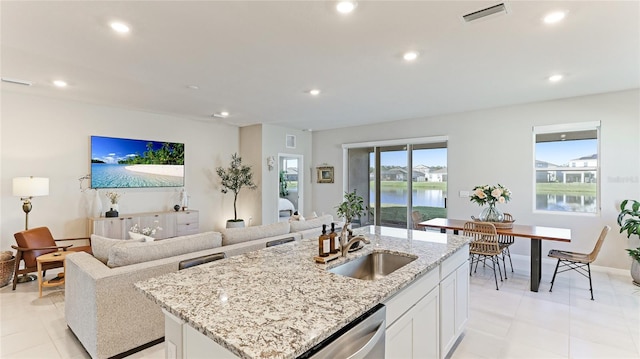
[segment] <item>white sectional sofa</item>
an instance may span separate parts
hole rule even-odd
[[[151,242],[142,242],[117,240],[91,235],[93,255],[83,252],[75,253],[66,257],[65,301],[65,317],[68,326],[93,358],[103,358],[120,357],[161,341],[164,336],[164,317],[160,308],[135,289],[133,283],[178,270],[178,266],[181,261],[222,252],[228,257],[265,248],[269,242],[291,238],[295,239],[317,237],[321,232],[322,224],[330,225],[333,216],[328,215],[306,221],[274,224],[244,228],[227,229],[220,232],[208,232]],[[337,223],[336,229],[342,224]]]

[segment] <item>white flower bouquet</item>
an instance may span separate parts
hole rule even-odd
[[[145,239],[145,241],[152,241],[154,236],[157,232],[163,229],[158,225],[158,221],[154,221],[155,227],[148,227],[140,228],[138,224],[135,224],[130,228],[129,235],[132,239],[136,240],[141,239]]]
[[[511,198],[511,191],[507,188],[499,184],[495,186],[483,185],[474,187],[473,192],[470,198],[470,201],[474,202],[481,206],[487,204],[492,205],[496,203],[504,203],[508,202]]]

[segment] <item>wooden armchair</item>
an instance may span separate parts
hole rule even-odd
[[[60,241],[83,240],[87,240],[90,238],[80,238],[54,239],[51,233],[47,227],[40,227],[22,231],[14,234],[16,240],[17,246],[13,245],[11,247],[17,251],[16,258],[13,281],[13,290],[15,290],[18,280],[18,275],[37,272],[37,265],[36,258],[41,255],[61,250],[66,251],[83,251],[91,253],[91,246],[86,246],[72,247],[72,245],[58,245],[55,243]],[[58,262],[43,263],[43,273],[48,269],[59,268],[63,267],[63,261]],[[20,270],[20,262],[24,261],[24,268]]]

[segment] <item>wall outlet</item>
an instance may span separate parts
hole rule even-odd
[[[470,192],[468,191],[459,191],[459,197],[462,198],[468,198],[470,196]]]

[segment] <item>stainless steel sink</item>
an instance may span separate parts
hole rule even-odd
[[[414,256],[406,256],[384,252],[374,252],[367,255],[342,264],[328,270],[330,272],[341,275],[364,280],[374,280],[382,278],[390,274],[398,269],[418,258]]]

